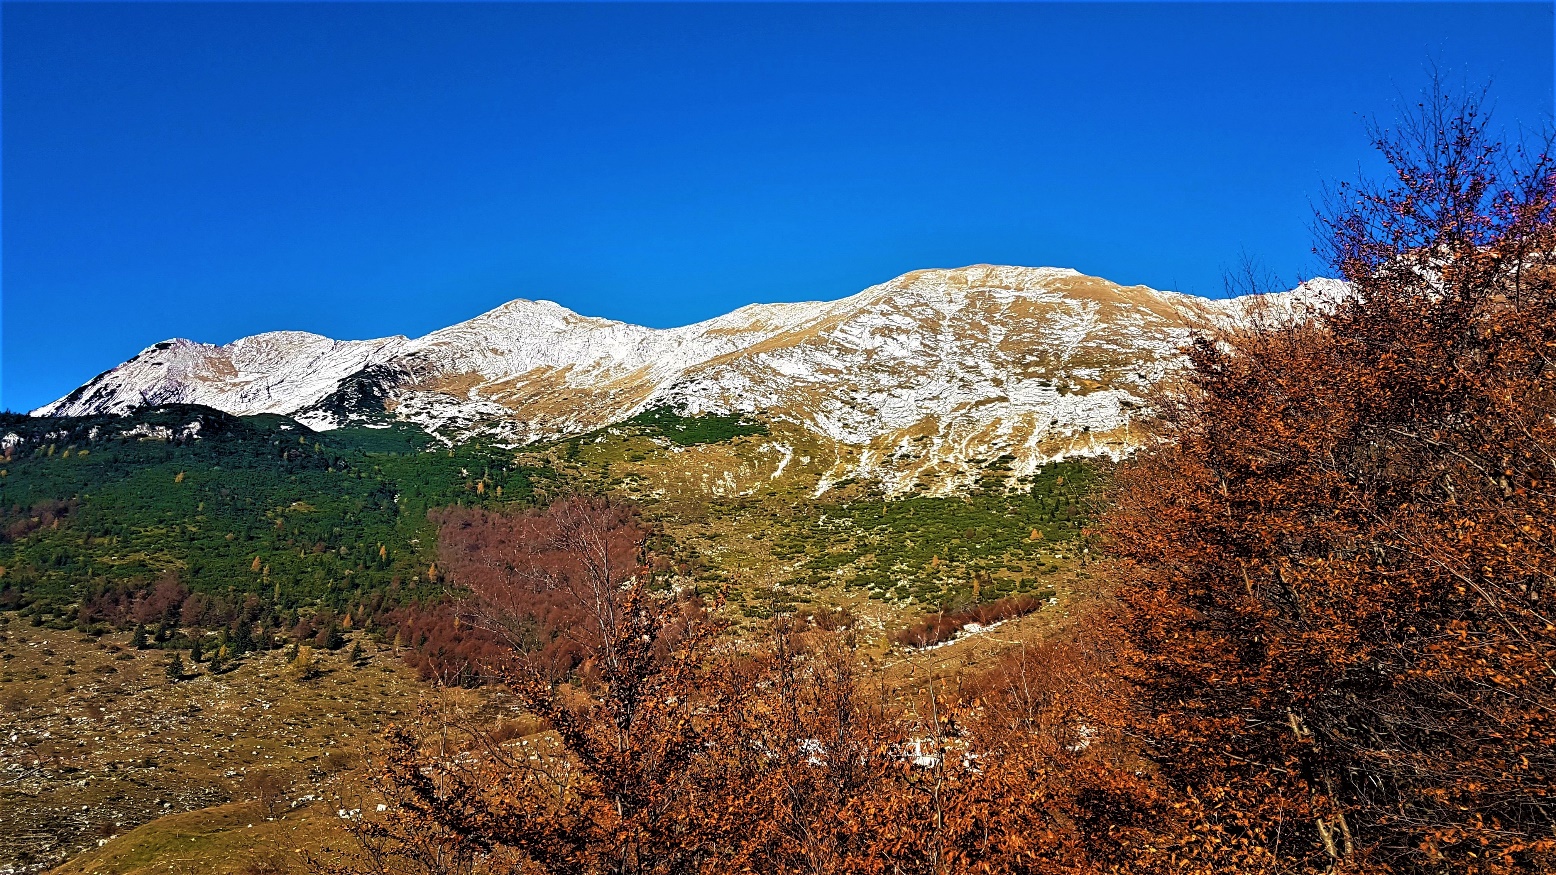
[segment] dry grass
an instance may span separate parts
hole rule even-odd
[[[155,860],[160,872],[173,863],[168,835],[179,834],[176,857],[194,868],[171,871],[240,872],[232,848],[273,846],[265,834],[315,833],[317,823],[337,827],[335,813],[354,797],[359,771],[384,722],[412,712],[425,688],[401,662],[365,643],[366,665],[350,668],[345,652],[320,654],[322,675],[302,682],[285,670],[285,651],[253,655],[229,673],[169,683],[165,677],[166,651],[130,649],[127,633],[91,639],[77,632],[27,626],[13,614],[0,617],[0,729],[0,872],[35,872],[84,853],[77,862],[120,860],[107,868],[68,868],[62,871],[127,872]]]

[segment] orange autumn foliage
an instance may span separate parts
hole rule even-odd
[[[1556,420],[1556,232],[1552,219],[1556,179],[1547,153],[1514,167],[1485,131],[1477,100],[1456,104],[1436,91],[1405,126],[1377,138],[1397,177],[1387,185],[1341,188],[1324,223],[1332,237],[1325,250],[1354,293],[1331,310],[1205,339],[1194,346],[1186,388],[1164,404],[1163,443],[1122,472],[1105,522],[1112,549],[1120,558],[1142,702],[1136,732],[1184,814],[1170,870],[1206,872],[1538,872],[1556,862]]]
[[[500,675],[547,731],[527,739],[500,738],[487,728],[448,722],[429,709],[415,728],[395,728],[378,785],[387,806],[383,814],[356,825],[357,849],[334,851],[316,867],[329,872],[743,873],[1084,873],[1105,871],[1120,856],[1117,822],[1151,823],[1160,809],[1149,786],[1115,755],[1118,698],[1097,659],[1082,647],[1037,648],[1008,660],[1003,671],[961,692],[933,687],[907,701],[868,686],[848,629],[832,630],[781,617],[771,641],[756,647],[733,647],[710,604],[659,589],[639,548],[645,530],[628,507],[601,499],[571,498],[527,517],[454,513],[443,524],[464,529],[450,544],[486,544],[481,567],[466,567],[454,545],[444,554],[450,575],[470,570],[470,615],[510,640],[511,657],[488,669]],[[554,641],[573,641],[571,671],[560,672]]]

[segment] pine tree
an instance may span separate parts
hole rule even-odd
[[[180,653],[175,652],[171,661],[167,664],[166,671],[166,675],[169,682],[177,682],[183,679],[185,675],[185,665]]]
[[[237,624],[231,639],[234,655],[240,656],[255,649],[255,645],[252,628],[246,619],[242,619]]]
[[[136,649],[146,649],[148,645],[146,630],[143,624],[136,624],[132,638],[132,646]]]
[[[190,659],[192,663],[198,663],[202,661],[203,657],[202,647],[203,647],[201,638],[197,636],[194,640],[191,647]]]

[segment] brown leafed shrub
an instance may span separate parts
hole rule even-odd
[[[644,545],[648,533],[631,506],[596,496],[567,497],[540,511],[514,515],[469,508],[451,508],[433,512],[432,517],[439,525],[439,560],[450,581],[476,595],[463,605],[467,620],[500,639],[555,678],[577,669],[614,619],[594,617],[594,608],[613,604],[608,591],[620,587],[635,576],[646,575]]]
[[[256,804],[265,817],[273,818],[280,813],[286,801],[286,794],[289,789],[289,783],[283,774],[275,770],[263,769],[250,772],[244,778],[240,789],[244,796]]]
[[[1042,607],[1043,601],[1032,595],[1015,595],[950,611],[944,611],[922,617],[918,621],[894,634],[893,642],[900,646],[919,648],[931,646],[952,640],[967,624],[976,623],[985,626],[1033,613]]]
[[[15,506],[6,511],[0,511],[0,543],[13,542],[24,538],[36,531],[51,527],[75,513],[78,507],[77,500],[44,499],[28,507]]]
[[[463,619],[461,606],[453,599],[426,603],[416,603],[381,614],[376,620],[406,647],[401,657],[417,671],[422,679],[450,686],[472,686],[492,675],[495,667],[509,658],[510,651],[496,635]]]

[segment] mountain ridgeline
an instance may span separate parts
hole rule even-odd
[[[302,332],[271,332],[216,346],[179,339],[159,343],[34,413],[53,417],[113,414],[170,403],[200,404],[236,415],[281,414],[320,432],[351,426],[411,425],[448,446],[478,440],[511,447],[585,434],[657,409],[785,425],[804,442],[827,445],[828,466],[817,474],[819,491],[836,481],[861,478],[878,482],[889,495],[921,488],[946,494],[975,484],[984,460],[1010,456],[1012,478],[1031,474],[1049,460],[1071,456],[1120,455],[1138,439],[1132,428],[1152,385],[1182,365],[1180,350],[1195,330],[1244,321],[1257,306],[1251,297],[1218,301],[1137,286],[1126,287],[1066,269],[983,266],[917,271],[835,302],[754,305],[684,328],[660,330],[579,315],[551,302],[519,300],[425,337],[340,341]],[[1292,294],[1263,297],[1261,304],[1334,296],[1340,284],[1317,279]]]

